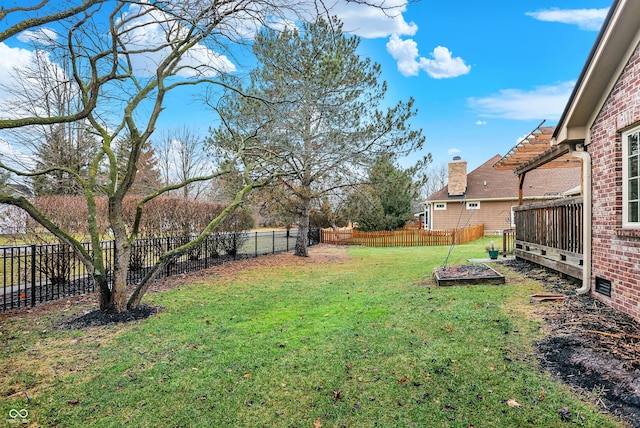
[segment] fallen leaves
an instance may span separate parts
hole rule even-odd
[[[565,408],[558,409],[558,413],[560,417],[563,422],[568,422],[571,418],[571,412],[567,407],[563,407]]]
[[[519,403],[514,399],[510,399],[506,401],[506,404],[510,407],[514,407],[518,408],[521,407],[521,404]]]

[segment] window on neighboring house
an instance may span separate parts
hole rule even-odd
[[[437,210],[446,210],[446,203],[436,203],[434,209]]]
[[[467,202],[466,205],[467,209],[471,210],[472,209],[480,209],[480,202]]]
[[[622,134],[623,150],[623,157],[624,161],[623,168],[623,227],[640,227],[640,126]]]

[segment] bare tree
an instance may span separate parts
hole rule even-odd
[[[30,34],[49,24],[57,24],[65,21],[72,20],[78,23],[87,22],[91,16],[97,12],[106,0],[71,0],[62,7],[47,0],[43,0],[34,4],[24,4],[17,6],[0,8],[0,23],[10,22],[15,20],[0,32],[0,43],[18,35]],[[0,129],[6,129],[37,125],[67,123],[86,118],[91,111],[96,107],[101,87],[110,80],[118,78],[117,61],[110,64],[103,64],[97,68],[97,60],[89,70],[89,76],[83,79],[79,74],[79,70],[74,70],[68,78],[78,85],[83,84],[82,92],[84,98],[80,109],[52,115],[37,115],[21,112],[8,118],[0,118]],[[105,56],[100,59],[105,61],[109,58]],[[73,29],[67,34],[72,37]]]
[[[70,123],[84,119],[99,145],[89,157],[86,171],[59,165],[33,170],[8,162],[1,163],[0,167],[15,177],[34,178],[61,171],[74,179],[81,190],[87,204],[87,224],[92,250],[88,251],[70,231],[64,229],[23,196],[0,192],[0,202],[22,208],[34,220],[75,251],[79,261],[87,267],[99,289],[101,311],[120,312],[136,308],[153,280],[162,267],[199,244],[237,207],[254,188],[264,186],[270,178],[284,173],[264,166],[278,155],[268,144],[261,128],[250,134],[234,134],[217,149],[218,163],[207,173],[156,190],[140,198],[133,221],[125,221],[124,200],[135,184],[141,157],[157,126],[168,93],[189,86],[200,85],[211,95],[219,88],[238,92],[239,87],[229,75],[235,66],[226,54],[241,47],[245,40],[251,40],[258,29],[270,24],[311,17],[329,10],[320,0],[238,0],[126,1],[72,0],[65,2],[42,1],[34,6],[20,6],[0,10],[0,21],[14,17],[17,23],[0,32],[0,41],[35,31],[49,36],[38,48],[50,53],[63,72],[51,74],[49,88],[70,84],[79,102],[73,111],[33,115],[21,108],[10,109],[7,118],[0,119],[0,130],[19,129],[28,132],[30,126]],[[219,177],[231,171],[241,178],[242,184],[226,207],[202,229],[195,239],[162,255],[159,261],[134,288],[130,295],[126,288],[132,243],[138,234],[145,205],[163,195],[189,185]],[[116,246],[113,265],[108,267],[99,242],[103,236],[98,224],[97,201],[100,196],[107,199],[108,228]],[[118,144],[124,137],[132,145],[126,150],[118,150]],[[390,127],[398,127],[391,117],[387,117]]]
[[[211,167],[212,162],[208,157],[204,147],[203,140],[195,131],[185,126],[181,128],[167,131],[154,144],[157,162],[165,186],[188,181],[192,178],[204,175]],[[207,189],[206,184],[201,182],[193,182],[183,186],[180,190],[181,195],[186,199],[198,199],[204,195]]]
[[[188,85],[230,85],[226,74],[231,68],[230,60],[213,49],[222,50],[230,40],[240,40],[243,31],[274,16],[289,12],[292,5],[248,0],[228,2],[197,0],[163,3],[111,2],[55,23],[59,34],[65,33],[65,43],[50,43],[41,47],[57,54],[51,56],[68,63],[60,69],[70,71],[70,77],[61,73],[46,77],[52,80],[48,88],[71,81],[78,94],[81,116],[86,118],[100,146],[89,158],[89,168],[84,172],[57,165],[34,171],[3,163],[1,167],[18,177],[35,178],[58,171],[71,175],[81,188],[87,204],[87,219],[92,251],[85,249],[72,233],[54,222],[26,198],[6,193],[0,195],[0,202],[20,207],[61,241],[75,250],[78,258],[92,274],[100,291],[100,308],[105,311],[120,312],[138,307],[151,281],[164,265],[197,245],[231,212],[238,206],[253,188],[261,186],[268,177],[253,173],[257,165],[245,158],[246,142],[239,139],[219,153],[224,156],[226,166],[152,192],[140,199],[133,223],[125,222],[123,202],[135,184],[139,163],[146,143],[156,128],[167,93]],[[159,262],[137,285],[131,295],[127,291],[127,280],[132,242],[138,234],[145,204],[166,193],[191,184],[217,177],[225,173],[231,166],[242,173],[243,186],[220,214],[210,221],[195,239],[162,255]],[[114,266],[106,266],[100,243],[102,236],[98,226],[96,198],[103,194],[107,198],[109,229],[115,243]],[[32,120],[28,113],[16,107],[14,119],[0,123],[0,129],[25,129],[25,125],[70,122],[70,118],[78,119],[80,113],[47,115],[48,121]],[[118,150],[118,141],[125,138],[130,146],[126,150]]]
[[[442,164],[430,165],[424,173],[425,178],[424,182],[419,190],[420,196],[425,199],[437,192],[447,184],[448,176],[448,171],[446,166]]]

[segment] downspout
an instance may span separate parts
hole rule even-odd
[[[579,295],[588,294],[591,289],[591,276],[592,270],[591,266],[592,254],[592,167],[590,154],[586,151],[583,142],[576,144],[572,144],[570,150],[570,155],[582,159],[582,181],[583,207],[583,271],[582,286],[575,291]]]

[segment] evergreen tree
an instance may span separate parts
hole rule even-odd
[[[358,190],[351,195],[349,203],[352,221],[356,222],[359,230],[368,231],[395,230],[402,227],[412,218],[411,204],[415,195],[412,177],[410,170],[404,170],[395,165],[391,156],[384,155],[379,157],[369,171],[368,182],[360,186]]]
[[[419,131],[410,129],[408,121],[415,113],[411,99],[385,111],[381,110],[387,90],[386,82],[379,82],[380,66],[358,54],[359,38],[342,33],[342,25],[336,20],[326,21],[321,19],[295,30],[263,31],[256,39],[253,49],[260,65],[251,73],[251,85],[245,92],[252,96],[246,98],[235,92],[218,109],[225,127],[216,131],[214,141],[234,140],[241,136],[264,146],[259,155],[265,156],[266,167],[281,177],[277,186],[283,186],[297,217],[298,231],[295,254],[299,256],[307,256],[307,237],[312,203],[362,181],[362,172],[370,161],[382,153],[406,154],[420,148],[424,139]]]
[[[82,121],[81,123],[59,124],[50,127],[50,131],[43,134],[44,140],[37,146],[35,167],[36,171],[50,170],[47,174],[35,176],[33,180],[33,193],[38,196],[47,195],[73,195],[82,194],[83,190],[76,179],[75,175],[82,177],[87,176],[92,153],[97,150],[98,144],[96,140],[88,131]]]

